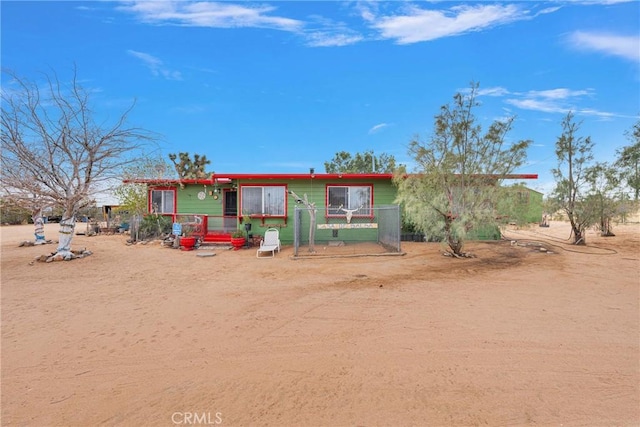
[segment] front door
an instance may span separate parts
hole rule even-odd
[[[237,190],[233,189],[224,189],[223,194],[223,215],[224,231],[231,231],[237,229],[237,217],[238,213],[237,198]]]

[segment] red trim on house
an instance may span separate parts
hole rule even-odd
[[[171,185],[188,184],[192,184],[213,185],[213,179],[185,179],[181,180],[177,179],[144,179],[129,179],[123,180],[123,183],[128,184],[142,184],[165,185]]]
[[[306,173],[302,174],[272,173],[260,174],[238,173],[239,174],[232,173],[230,174],[212,174],[212,180],[217,179],[257,180],[259,181],[280,179],[285,180],[297,180],[320,179],[324,180],[347,179],[351,180],[356,179],[389,180],[393,178],[393,174],[389,173],[365,173],[361,174],[353,173],[347,173],[343,174],[337,173],[318,173],[310,174]],[[490,178],[511,179],[538,179],[538,174],[508,174],[504,175],[494,174],[480,174],[478,175]]]
[[[242,180],[255,180],[259,181],[270,180],[291,180],[326,179],[382,179],[387,180],[392,178],[394,174],[354,174],[324,173],[316,173],[312,174],[306,173],[266,173],[262,174],[248,173],[232,173],[230,174],[212,174],[212,179],[225,179],[223,178]]]
[[[154,187],[148,188],[148,211],[149,213],[153,212],[152,205],[153,202],[151,193],[154,191],[173,191],[173,212],[159,212],[164,215],[169,214],[175,214],[177,209],[177,191],[176,187],[170,186],[166,187]]]
[[[124,180],[123,183],[155,184],[162,185],[194,184],[207,185],[213,185],[216,183],[229,183],[233,180],[240,180],[264,182],[271,180],[306,180],[310,179],[325,180],[339,180],[343,179],[348,180],[360,179],[371,180],[391,180],[394,174],[386,173],[377,174],[375,173],[365,173],[361,174],[347,173],[343,174],[337,173],[316,173],[312,174],[306,173],[232,173],[225,174],[212,174],[209,179],[187,179],[181,180],[175,179],[171,180],[161,179],[138,179]],[[479,174],[480,176],[497,179],[538,179],[538,174],[509,174],[505,175],[491,174]]]
[[[329,214],[329,193],[328,189],[331,187],[370,187],[370,207],[374,207],[374,185],[371,183],[327,183],[325,186],[325,218],[342,218],[345,216],[342,214]],[[372,209],[370,215],[357,214],[353,214],[353,217],[360,218],[373,218],[373,211]]]

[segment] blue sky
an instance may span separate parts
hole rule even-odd
[[[206,155],[212,162],[209,169],[217,172],[304,173],[312,167],[321,172],[337,151],[386,153],[411,166],[406,145],[417,135],[427,141],[439,108],[474,81],[480,84],[482,107],[475,112],[485,129],[491,121],[515,114],[517,118],[508,140],[532,139],[527,164],[516,172],[540,174],[540,179],[530,186],[546,193],[554,184],[549,170],[557,165],[553,144],[561,133],[561,120],[570,109],[582,123],[581,136],[592,136],[597,161],[613,161],[616,148],[631,144],[623,132],[630,130],[640,115],[640,3],[633,1],[526,1],[496,2],[482,1],[311,1],[137,2],[1,1],[1,65],[27,78],[38,80],[40,72],[54,70],[61,79],[70,77],[74,63],[82,84],[93,91],[95,109],[100,118],[113,119],[136,100],[129,123],[159,133],[162,154],[184,151]]]

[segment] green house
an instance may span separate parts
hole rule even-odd
[[[316,211],[317,239],[321,241],[336,238],[338,233],[349,234],[343,228],[373,227],[377,216],[378,208],[395,204],[396,188],[392,182],[392,174],[338,174],[316,173],[312,172],[301,174],[212,174],[209,179],[187,180],[138,180],[134,182],[147,184],[149,193],[149,212],[173,216],[173,222],[196,225],[196,233],[205,241],[229,242],[231,233],[237,230],[245,230],[247,234],[261,236],[268,227],[280,229],[280,239],[285,244],[293,241],[296,209],[311,204]],[[542,215],[542,194],[523,187],[521,201],[526,204],[528,219],[537,223]],[[517,179],[536,179],[538,175],[513,175],[506,178]],[[346,217],[351,226],[344,226]],[[358,230],[361,235],[367,231]]]

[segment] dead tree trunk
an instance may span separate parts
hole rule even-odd
[[[74,258],[74,255],[71,251],[71,244],[73,237],[75,229],[75,225],[76,221],[75,215],[71,214],[72,215],[65,214],[62,219],[60,223],[59,234],[59,241],[56,254],[61,257],[65,260]]]
[[[42,215],[42,210],[38,209],[33,213],[32,218],[34,224],[35,230],[34,234],[35,236],[35,245],[41,245],[47,243],[45,238],[44,229],[44,221]]]
[[[307,195],[305,193],[303,198],[299,197],[294,191],[289,190],[289,194],[294,197],[297,203],[301,203],[306,207],[308,212],[310,216],[309,235],[309,246],[308,251],[315,254],[315,236],[316,222],[317,210],[314,202],[309,202]]]

